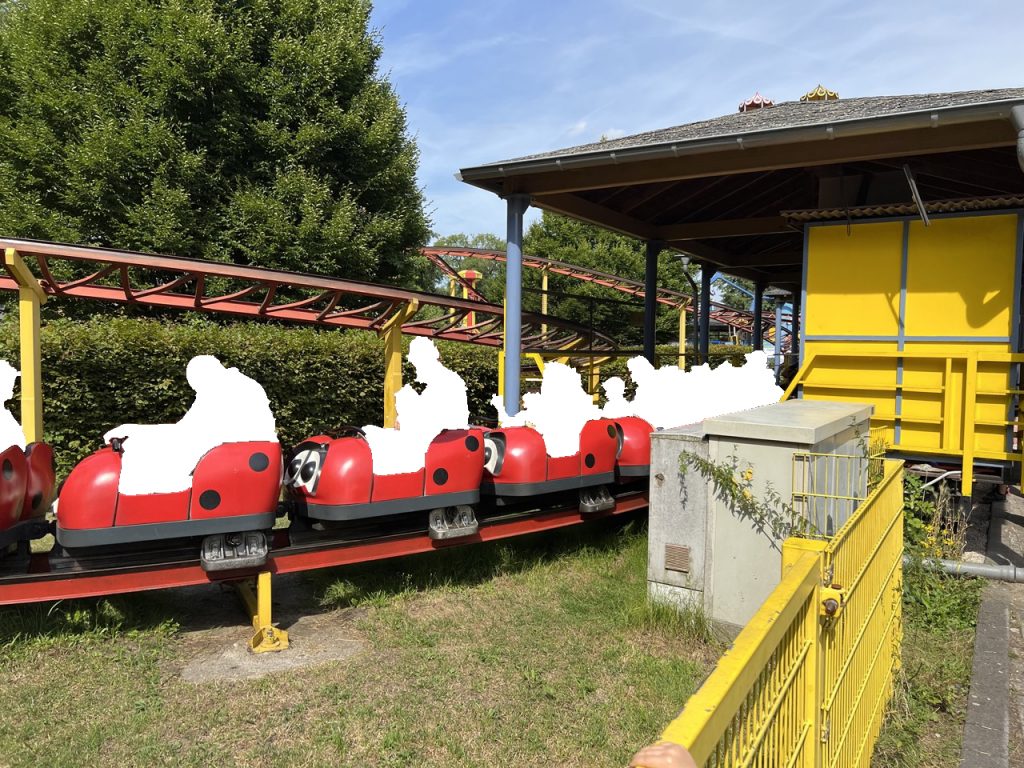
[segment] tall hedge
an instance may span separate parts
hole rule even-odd
[[[201,318],[185,323],[163,323],[150,319],[115,317],[84,321],[52,320],[43,327],[42,342],[46,439],[56,448],[59,475],[65,475],[79,460],[100,446],[104,432],[120,423],[165,423],[177,421],[192,402],[193,394],[185,379],[186,363],[197,354],[215,354],[225,365],[234,366],[264,385],[276,417],[281,443],[288,446],[325,429],[382,422],[384,359],[383,342],[371,333],[356,331],[345,332],[255,324],[220,325]],[[467,385],[471,417],[477,423],[493,422],[495,414],[488,401],[497,390],[497,349],[451,342],[438,343],[442,361],[462,376]],[[0,357],[18,365],[18,337],[15,316],[0,321]],[[728,361],[741,365],[746,347],[715,347],[712,351],[712,366]],[[601,365],[601,380],[617,374],[629,381],[625,357]],[[661,365],[675,364],[675,350],[666,346],[658,349]],[[406,363],[403,378],[412,383],[413,369]]]
[[[215,354],[225,365],[234,366],[263,384],[273,407],[282,445],[291,445],[324,429],[382,422],[384,358],[383,342],[371,333],[330,331],[254,324],[219,325],[206,321],[183,324],[124,318],[98,318],[83,322],[56,320],[45,325],[42,337],[46,439],[56,448],[59,475],[65,474],[77,461],[100,446],[104,432],[120,423],[165,423],[179,420],[194,398],[184,376],[187,362],[197,354]],[[442,341],[438,346],[444,363],[461,374],[466,382],[473,419],[494,419],[488,401],[497,388],[497,357],[495,349]],[[18,365],[16,324],[10,319],[0,323],[0,357]],[[412,382],[412,368],[406,365],[405,380]]]

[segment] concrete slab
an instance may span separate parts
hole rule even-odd
[[[1024,765],[1024,584],[989,582],[984,591],[978,619],[972,677],[962,751],[961,768],[1005,768]],[[1024,501],[1019,492],[1012,492],[1005,501],[992,504],[986,556],[989,563],[1024,566]]]
[[[1009,704],[1008,676],[1009,658],[1009,612],[1006,585],[992,583],[986,586],[979,612],[971,682],[961,755],[961,768],[1008,768]]]
[[[869,420],[873,409],[872,405],[810,400],[800,399],[774,404],[709,419],[703,422],[704,431],[708,436],[730,437],[777,442],[817,445],[849,427]]]

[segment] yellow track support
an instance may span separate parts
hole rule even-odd
[[[40,307],[46,300],[46,296],[35,277],[14,249],[9,247],[4,254],[4,266],[19,285],[20,363],[21,369],[21,416],[22,428],[27,442],[41,442],[43,438],[43,411],[40,330]]]
[[[385,324],[380,334],[385,340],[384,412],[384,426],[388,428],[395,427],[397,420],[397,413],[395,405],[395,396],[402,386],[402,354],[401,341],[402,333],[401,326],[419,310],[419,304],[417,300],[412,300],[400,308]]]
[[[685,371],[686,328],[687,318],[686,306],[685,304],[679,309],[678,328],[678,368]]]
[[[288,632],[276,627],[272,624],[272,603],[271,572],[265,571],[260,573],[255,581],[255,586],[249,582],[238,582],[236,587],[251,617],[254,633],[249,643],[251,650],[255,653],[273,652],[285,650],[289,647]]]

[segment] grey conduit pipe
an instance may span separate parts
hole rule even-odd
[[[974,563],[934,558],[924,558],[920,561],[926,567],[944,571],[950,574],[957,575],[972,576],[994,580],[1018,583],[1024,583],[1024,567],[1019,568],[1013,565],[999,565],[980,563]],[[908,555],[904,555],[903,560],[904,565],[910,565],[914,560]]]

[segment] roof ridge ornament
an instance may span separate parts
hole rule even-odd
[[[775,102],[771,99],[763,96],[756,90],[754,96],[740,103],[738,110],[740,112],[745,112],[768,107],[773,107]]]
[[[800,101],[804,102],[813,101],[830,101],[839,99],[839,94],[835,91],[829,90],[819,83],[816,87],[800,97]]]

